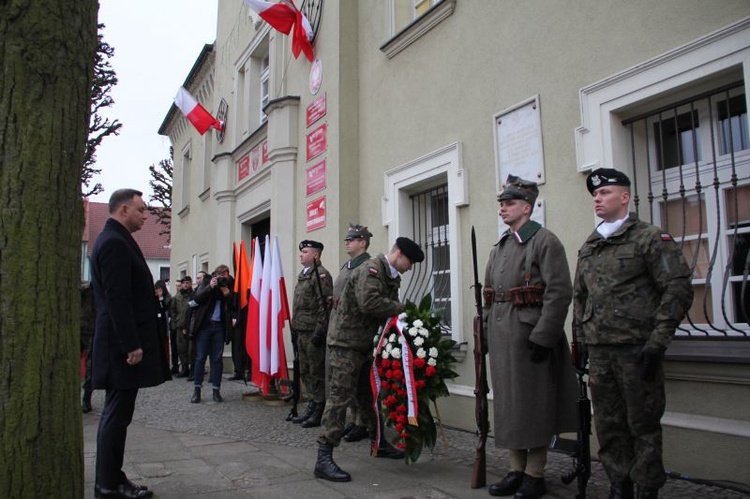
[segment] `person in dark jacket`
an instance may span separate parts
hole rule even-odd
[[[141,251],[131,234],[141,228],[146,219],[146,205],[142,198],[142,193],[133,189],[122,189],[114,192],[109,201],[109,218],[94,245],[91,257],[92,285],[97,306],[92,365],[92,384],[94,389],[104,389],[106,393],[97,435],[95,493],[96,497],[147,498],[154,494],[145,487],[132,483],[122,470],[127,430],[132,418],[139,388],[158,386],[170,377],[163,344],[159,341],[157,321],[157,305],[153,289],[153,278]]]
[[[210,371],[214,402],[219,403],[223,401],[220,392],[223,371],[222,360],[225,340],[231,336],[231,329],[234,325],[233,312],[232,307],[234,282],[226,265],[219,265],[214,272],[210,279],[204,278],[201,285],[196,291],[194,297],[197,307],[193,310],[191,318],[191,328],[196,346],[196,355],[194,379],[194,392],[190,403],[201,403],[201,389],[205,371],[206,360],[210,357]]]
[[[88,413],[92,411],[91,399],[93,390],[92,389],[91,367],[92,353],[92,348],[91,348],[94,331],[96,309],[95,311],[94,294],[90,282],[81,281],[81,302],[80,325],[80,347],[82,355],[85,355],[84,366],[85,364],[85,372],[83,385],[82,406],[82,413]]]
[[[159,280],[154,283],[154,292],[157,299],[157,321],[160,341],[164,342],[167,353],[167,359],[168,365],[170,360],[170,343],[172,346],[172,350],[176,350],[176,340],[174,340],[168,335],[169,323],[170,318],[168,313],[170,308],[171,297],[166,284],[163,280]],[[171,358],[172,369],[170,373],[174,374],[178,373],[175,367],[177,361],[176,352]]]

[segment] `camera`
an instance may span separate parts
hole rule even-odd
[[[223,276],[214,274],[213,277],[217,278],[217,287],[230,287],[230,284],[229,279]]]

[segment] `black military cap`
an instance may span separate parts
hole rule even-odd
[[[497,200],[500,201],[514,199],[518,199],[523,200],[533,205],[539,193],[537,185],[535,182],[525,180],[513,175],[508,175],[507,179],[502,191],[498,196]]]
[[[178,280],[177,282],[192,282],[192,278],[191,277],[186,275],[186,276],[182,277],[184,278]]]
[[[372,236],[367,227],[357,224],[350,224],[347,234],[344,240],[349,241],[355,239],[363,239],[369,241]]]
[[[299,248],[300,252],[303,248],[313,248],[318,250],[321,251],[324,249],[324,245],[321,243],[316,241],[310,240],[304,240],[299,243]]]
[[[598,168],[590,173],[587,177],[586,181],[587,189],[592,195],[596,189],[605,185],[630,186],[631,182],[627,175],[615,169],[609,168]]]
[[[396,240],[396,245],[407,258],[413,263],[419,263],[423,261],[425,257],[424,253],[418,244],[408,238],[404,237],[398,237]]]

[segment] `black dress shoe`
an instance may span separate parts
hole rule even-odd
[[[519,471],[511,471],[499,482],[490,486],[489,489],[489,494],[492,496],[509,496],[514,494],[520,488],[523,481],[524,473]]]
[[[117,489],[107,489],[101,486],[98,491],[98,496],[95,492],[96,497],[101,498],[134,499],[146,499],[153,496],[153,492],[149,490],[140,488],[133,488],[128,485],[130,484],[120,484]]]
[[[368,432],[366,427],[362,426],[356,425],[343,437],[343,440],[347,442],[356,442],[364,439],[368,437]]]
[[[141,490],[145,491],[149,489],[147,486],[135,483],[126,478],[124,479],[123,485],[130,489],[137,490]],[[101,488],[98,483],[95,483],[94,490],[94,496],[97,498],[101,497]]]
[[[537,499],[543,496],[547,491],[545,482],[543,477],[534,477],[524,474],[522,483],[514,497],[518,499]]]
[[[358,426],[353,422],[348,422],[344,427],[342,433],[342,438],[346,436],[355,426]]]
[[[234,374],[234,375],[228,378],[227,379],[231,381],[242,380],[243,380],[243,376],[239,374]]]

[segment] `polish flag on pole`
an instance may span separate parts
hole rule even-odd
[[[273,248],[273,253],[271,273],[271,346],[271,374],[280,379],[288,379],[285,352],[283,331],[285,322],[289,320],[290,316],[285,283],[282,266],[278,241],[278,237],[274,235]]]
[[[273,28],[287,35],[292,34],[292,51],[295,58],[299,56],[300,52],[304,52],[307,58],[312,62],[314,59],[314,55],[311,41],[313,33],[310,23],[307,19],[291,0],[285,0],[277,3],[260,0],[244,0],[244,2],[249,8],[255,12]]]
[[[212,127],[220,131],[224,130],[224,124],[220,121],[212,116],[184,87],[180,87],[179,91],[174,99],[175,104],[193,125],[202,136],[208,129]]]
[[[246,336],[246,349],[249,356],[252,360],[251,365],[251,379],[254,384],[262,389],[263,383],[263,377],[260,370],[260,317],[261,283],[263,272],[263,265],[260,250],[260,240],[256,237],[253,241],[253,254],[251,266],[250,285],[250,294],[248,308]]]
[[[264,394],[267,393],[268,385],[268,378],[271,374],[271,353],[270,330],[271,302],[271,290],[270,286],[271,276],[271,256],[269,236],[267,235],[265,241],[265,254],[263,260],[263,271],[261,281],[259,324],[259,370],[261,374],[262,384],[260,387]]]

